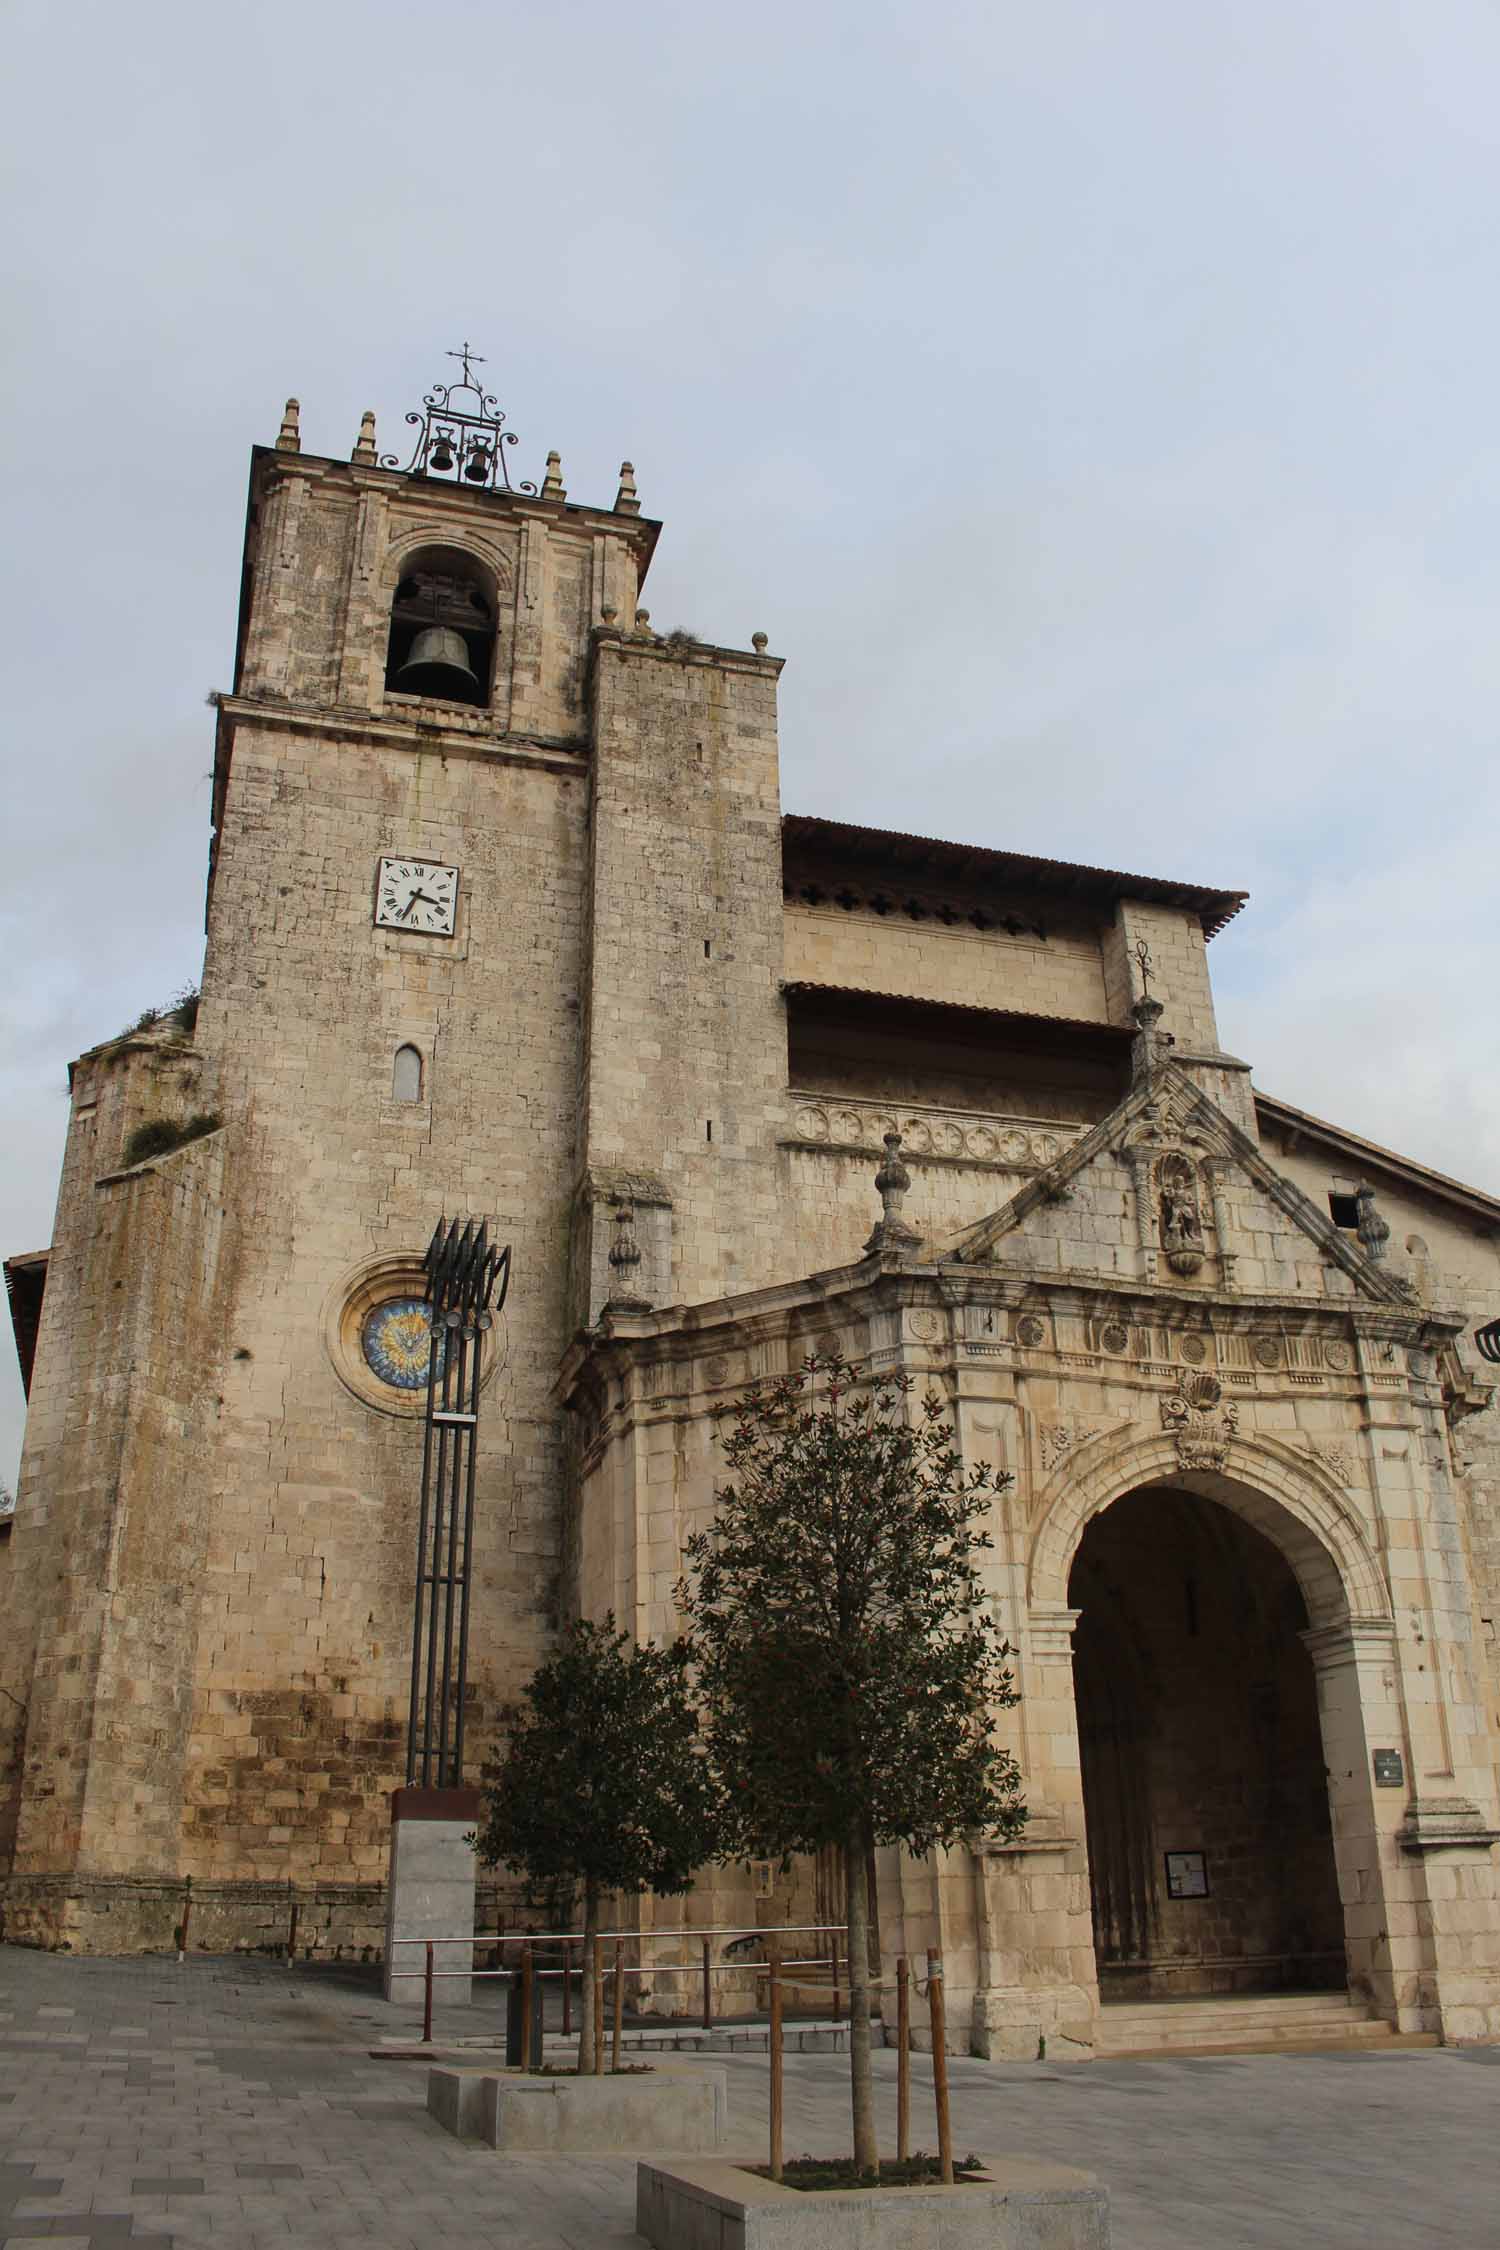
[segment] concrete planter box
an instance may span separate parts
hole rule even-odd
[[[641,2162],[637,2172],[637,2231],[657,2250],[858,2250],[1108,2250],[1110,2231],[1106,2193],[1089,2172],[1020,2158],[984,2159],[985,2179],[967,2185],[805,2192],[763,2179],[727,2160],[678,2165]]]
[[[428,2112],[456,2137],[481,2141],[507,2153],[640,2153],[644,2148],[694,2154],[722,2147],[727,2116],[727,2073],[722,2066],[659,2063],[645,2073],[598,2077],[548,2076],[435,2066],[428,2074]]]

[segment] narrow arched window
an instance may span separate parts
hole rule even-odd
[[[414,1045],[404,1044],[395,1051],[391,1097],[397,1102],[420,1102],[423,1094],[423,1061],[419,1050]]]

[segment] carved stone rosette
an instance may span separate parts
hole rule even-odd
[[[1189,1470],[1222,1470],[1238,1426],[1238,1405],[1224,1402],[1223,1387],[1216,1377],[1203,1373],[1182,1374],[1174,1391],[1160,1399],[1162,1425],[1173,1434],[1181,1466]]]

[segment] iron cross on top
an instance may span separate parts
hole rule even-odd
[[[471,388],[478,388],[474,385],[471,373],[471,364],[486,364],[485,356],[475,353],[466,341],[460,351],[449,351],[446,356],[460,358],[462,364],[464,385]]]

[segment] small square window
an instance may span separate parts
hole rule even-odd
[[[1341,1228],[1357,1232],[1359,1224],[1359,1210],[1357,1196],[1330,1191],[1328,1198],[1330,1213],[1335,1225]]]

